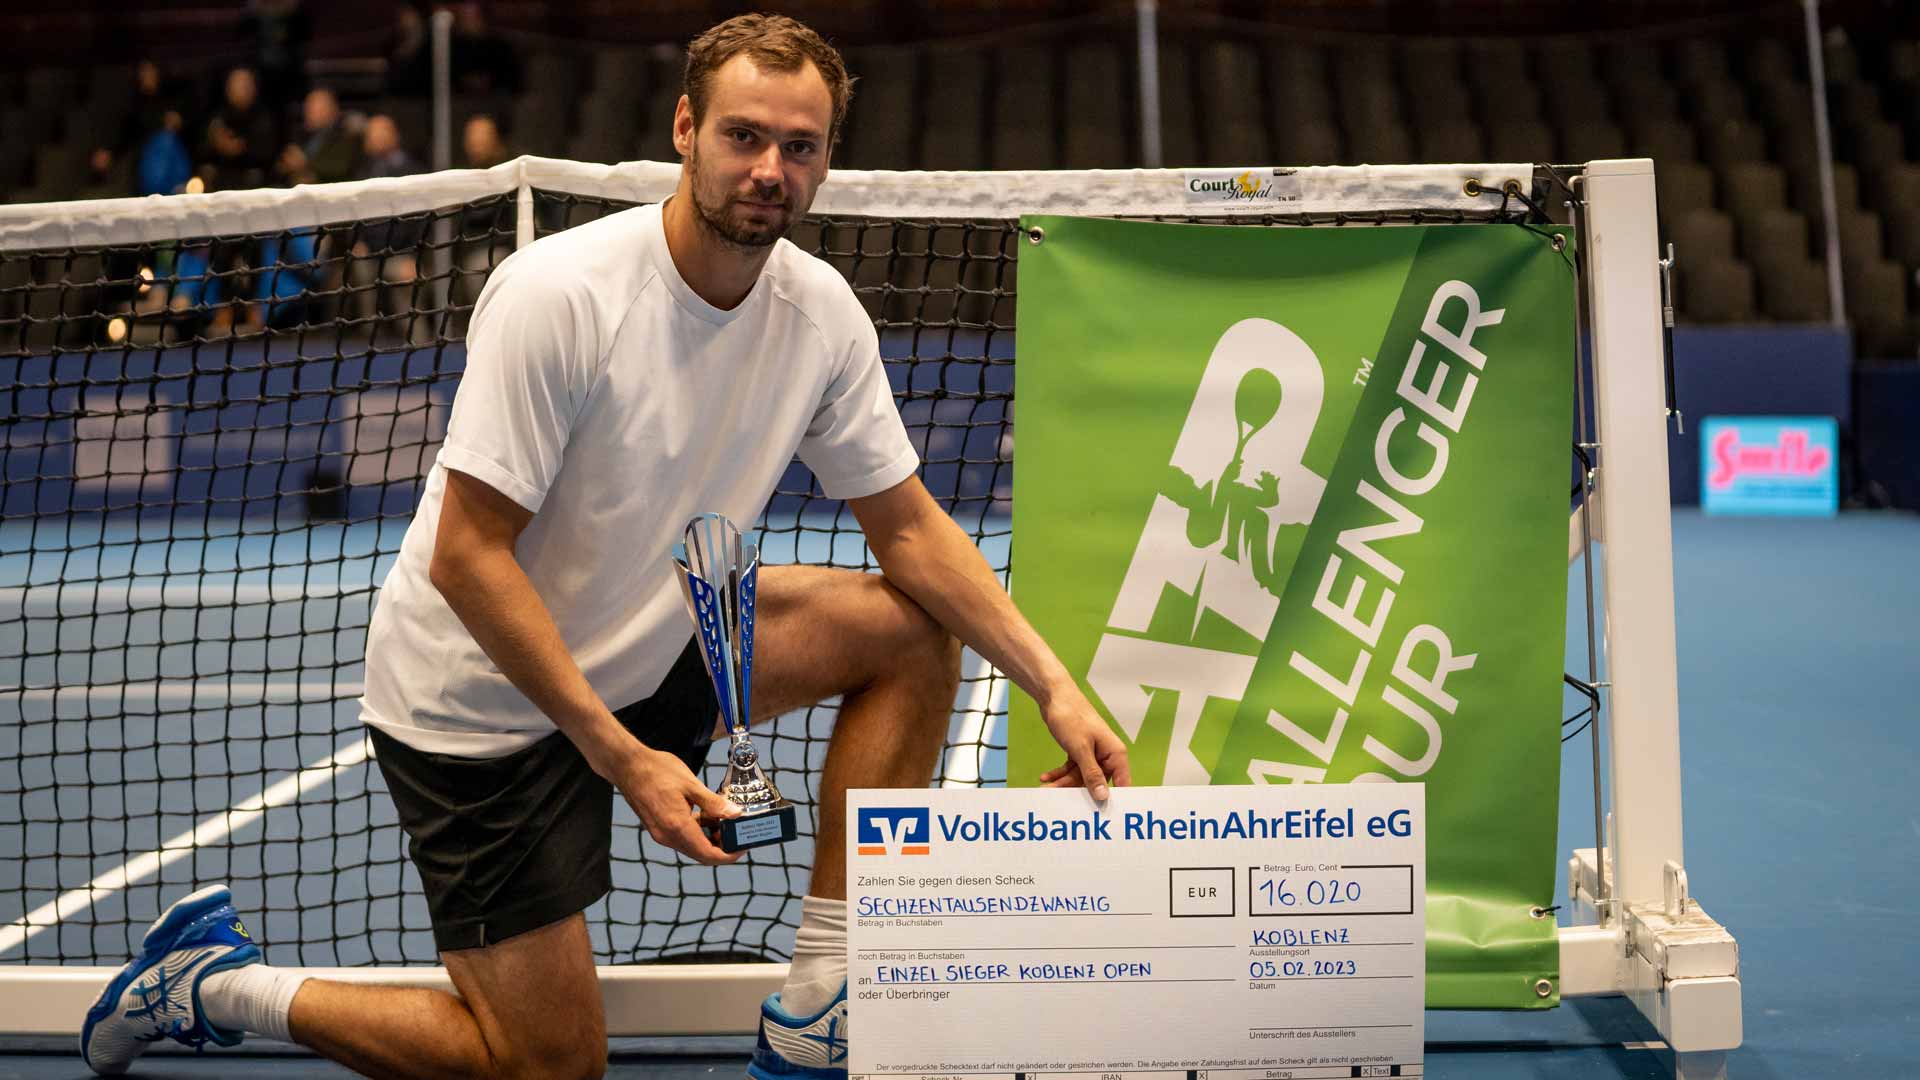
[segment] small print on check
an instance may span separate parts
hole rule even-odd
[[[859,790],[849,793],[849,1077],[1188,1078],[1218,1080],[1421,1076],[1423,1051],[1425,853],[1424,788],[1417,784],[1118,788],[1104,807],[1078,789]]]

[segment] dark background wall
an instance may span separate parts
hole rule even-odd
[[[894,43],[1013,30],[1036,23],[1103,14],[1132,18],[1134,0],[768,0],[756,3],[733,0],[493,0],[479,5],[496,29],[617,45],[680,41],[723,18],[745,11],[774,10],[799,17],[844,44]],[[1761,19],[1798,23],[1797,4],[1735,0],[1610,0],[1600,4],[1570,0],[1292,0],[1284,4],[1247,0],[1163,0],[1162,17],[1234,19],[1338,33],[1420,35],[1686,32]],[[146,0],[133,4],[110,0],[11,0],[0,6],[0,56],[38,63],[86,56],[125,62],[158,50],[178,60],[244,56],[233,36],[276,0]],[[313,18],[313,56],[348,57],[376,51],[393,18],[396,0],[329,0],[305,5]],[[1920,18],[1904,0],[1825,0],[1824,19],[1908,29]],[[410,0],[422,10],[449,4]]]

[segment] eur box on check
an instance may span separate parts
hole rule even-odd
[[[1169,913],[1171,917],[1233,917],[1236,913],[1235,867],[1177,867],[1169,869],[1170,895]]]

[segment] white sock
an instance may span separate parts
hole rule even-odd
[[[797,1017],[808,1017],[824,1009],[841,990],[847,979],[847,902],[808,896],[803,899],[802,922],[796,937],[794,956],[788,977],[781,992],[782,1005],[787,1012]]]
[[[220,1028],[231,1031],[242,1031],[290,1042],[289,1013],[295,994],[308,977],[257,963],[213,973],[205,977],[199,986],[204,1019]]]

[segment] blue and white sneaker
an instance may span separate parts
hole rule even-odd
[[[144,935],[141,953],[115,976],[88,1012],[80,1038],[80,1050],[91,1070],[102,1075],[120,1075],[151,1044],[165,1037],[199,1049],[209,1042],[228,1047],[242,1042],[243,1032],[219,1029],[201,1017],[200,983],[208,974],[262,961],[262,952],[250,938],[232,906],[230,890],[223,884],[199,890],[171,905]]]
[[[844,983],[836,997],[818,1013],[808,1017],[796,1017],[786,1011],[777,992],[764,1000],[756,1047],[747,1069],[747,1075],[755,1080],[846,1080],[848,1046],[847,993]]]

